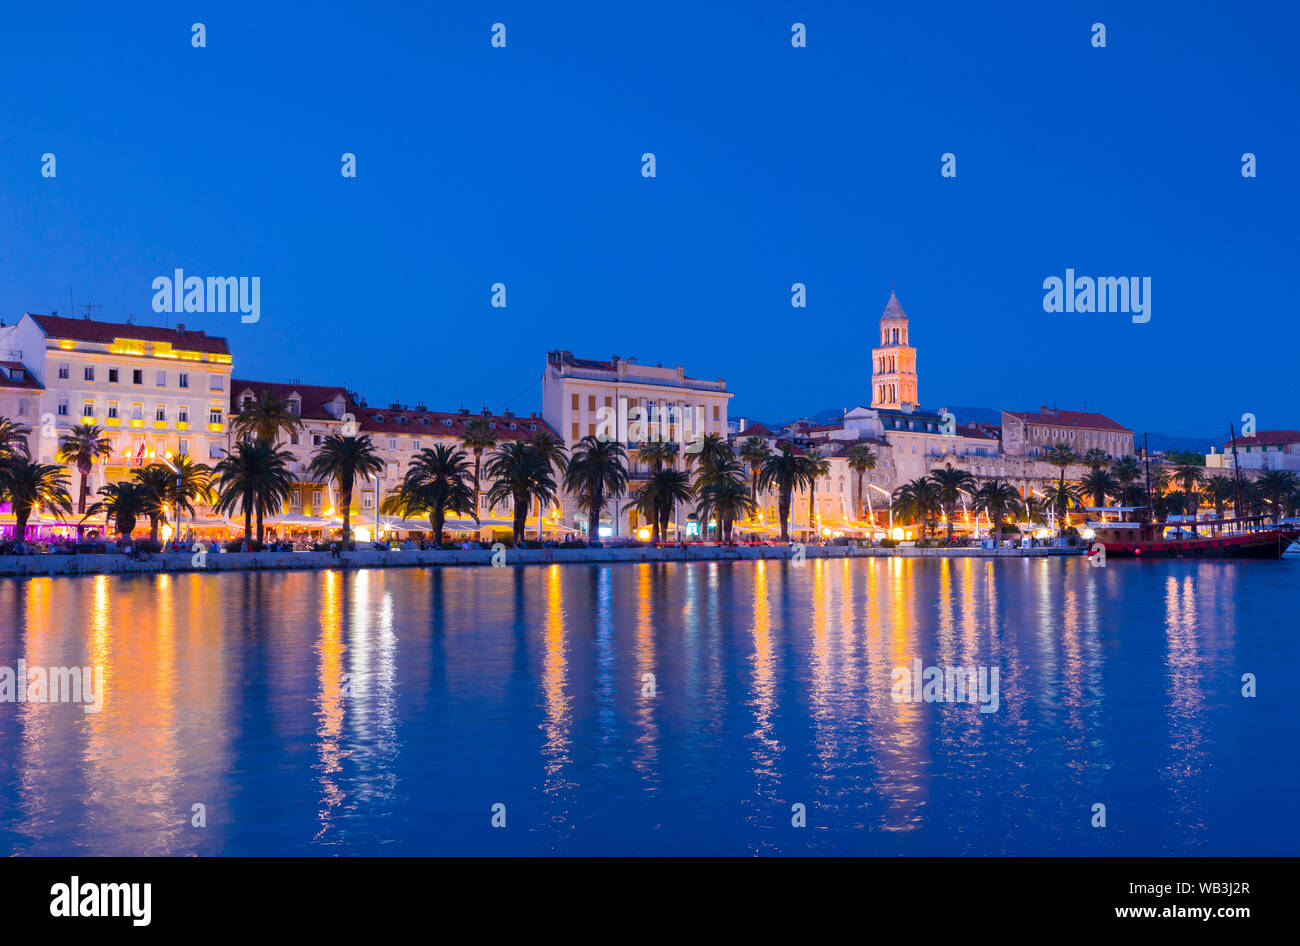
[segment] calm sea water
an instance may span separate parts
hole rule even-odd
[[[1300,563],[1120,562],[1096,570],[1077,560],[860,560],[804,563],[660,564],[0,579],[0,666],[102,666],[107,683],[101,713],[66,704],[0,703],[0,852],[31,854],[172,854],[676,853],[1047,854],[1300,854],[1297,801],[1300,664],[1296,635]],[[999,668],[999,709],[991,714],[965,703],[895,702],[890,671],[913,663]],[[1242,697],[1242,674],[1257,675],[1258,697]],[[1092,827],[1093,805],[1106,805],[1106,828]],[[793,805],[806,806],[807,827],[792,826]],[[207,827],[191,826],[195,804],[204,806]],[[505,805],[505,828],[491,825],[496,804]]]

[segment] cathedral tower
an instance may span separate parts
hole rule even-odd
[[[880,320],[880,346],[873,350],[873,387],[872,408],[899,409],[904,402],[918,404],[916,364],[916,350],[908,342],[908,319],[892,290],[889,300]]]

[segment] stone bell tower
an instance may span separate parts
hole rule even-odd
[[[880,346],[873,350],[873,385],[872,408],[900,409],[903,403],[918,404],[918,386],[916,370],[916,349],[908,343],[908,319],[892,290],[891,295],[880,320]]]

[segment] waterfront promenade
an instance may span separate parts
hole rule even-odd
[[[119,553],[104,554],[0,556],[0,576],[18,576],[151,573],[162,572],[449,566],[491,566],[500,552],[477,550],[365,550],[342,552],[336,558],[329,552],[208,553],[200,558],[191,552],[157,553],[135,560]],[[796,553],[787,545],[747,546],[731,549],[708,546],[677,548],[603,548],[506,550],[498,560],[503,566],[576,563],[617,563],[703,561],[792,560]],[[846,546],[807,546],[803,553],[805,559],[832,559],[876,557],[927,558],[950,557],[1035,557],[1082,554],[1083,548],[869,548]]]

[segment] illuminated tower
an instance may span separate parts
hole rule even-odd
[[[880,320],[880,347],[873,349],[873,387],[872,408],[899,409],[904,402],[918,404],[916,364],[916,351],[908,342],[908,320],[892,290],[889,300]]]

